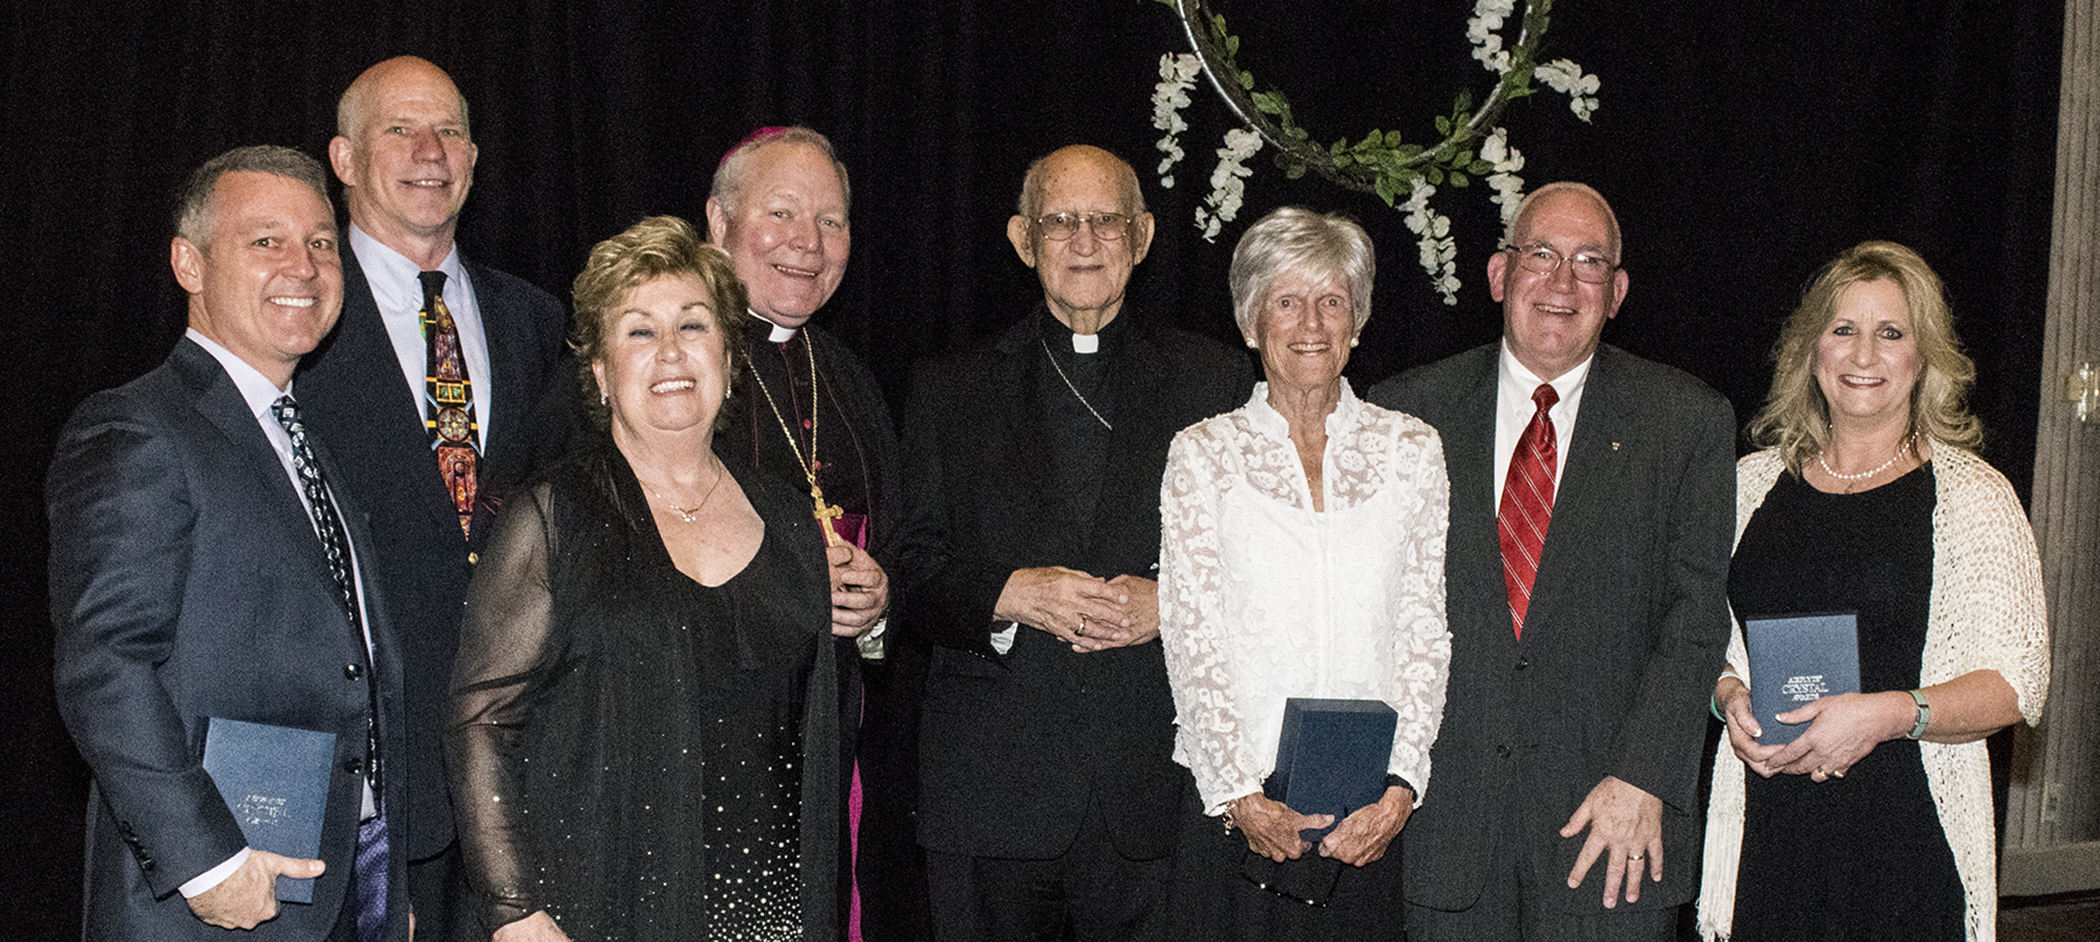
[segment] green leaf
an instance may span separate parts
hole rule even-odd
[[[1471,173],[1475,175],[1484,176],[1493,172],[1494,168],[1492,164],[1484,160],[1474,160],[1466,169]]]
[[[1381,175],[1374,182],[1375,193],[1390,207],[1395,201],[1395,190],[1393,180],[1389,177]]]
[[[1380,133],[1374,130],[1350,149],[1360,156],[1368,155],[1381,148]]]
[[[1474,108],[1473,96],[1470,90],[1464,90],[1457,95],[1454,106],[1454,114],[1469,117]]]
[[[1286,169],[1286,177],[1293,180],[1302,178],[1306,172],[1307,166],[1302,163],[1294,163]]]
[[[1387,148],[1398,148],[1403,144],[1401,132],[1397,130],[1392,130],[1385,133],[1384,138],[1384,143]]]
[[[1450,137],[1452,124],[1450,116],[1439,115],[1434,122],[1439,136],[1444,137]]]
[[[1251,95],[1251,99],[1260,112],[1272,115],[1280,115],[1283,111],[1278,102],[1279,95],[1275,92],[1258,92]]]
[[[1254,80],[1250,71],[1242,70],[1237,75],[1238,84],[1242,87],[1242,89],[1251,91],[1254,84]]]
[[[1240,43],[1240,38],[1236,36],[1227,36],[1225,43],[1225,52],[1228,57],[1236,57]]]
[[[1449,179],[1452,186],[1458,188],[1463,188],[1469,185],[1469,178],[1461,171],[1454,169],[1449,174]]]
[[[1431,185],[1442,185],[1445,178],[1443,171],[1439,168],[1432,165],[1425,171],[1423,175]]]
[[[1331,160],[1332,165],[1337,169],[1341,169],[1353,166],[1356,162],[1355,158],[1350,154],[1346,152],[1337,152],[1332,155]]]
[[[1395,153],[1399,158],[1405,161],[1410,161],[1414,160],[1420,156],[1423,150],[1422,146],[1410,144],[1397,149]]]
[[[1293,125],[1283,128],[1283,133],[1286,139],[1295,142],[1301,142],[1309,139],[1309,134],[1303,128]]]

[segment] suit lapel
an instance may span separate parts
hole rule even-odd
[[[494,456],[500,442],[511,442],[521,437],[511,433],[513,423],[523,423],[532,403],[518,401],[515,392],[527,386],[513,372],[517,366],[531,361],[528,351],[520,349],[525,339],[517,329],[518,318],[500,316],[499,312],[516,309],[505,284],[480,265],[462,260],[463,265],[471,279],[492,375],[484,380],[489,384],[482,398],[488,413],[479,420],[487,426],[506,430],[501,437],[488,437],[489,447],[483,453],[483,461],[508,460],[508,448],[503,456]]]
[[[1490,348],[1480,368],[1472,372],[1476,380],[1454,392],[1449,434],[1442,435],[1448,476],[1453,488],[1447,555],[1451,561],[1480,560],[1482,564],[1471,569],[1449,568],[1449,611],[1480,613],[1472,622],[1482,636],[1474,640],[1500,648],[1515,646],[1515,637],[1511,627],[1499,545],[1495,471],[1495,439],[1499,348]],[[1454,618],[1454,630],[1462,630],[1458,620]]]

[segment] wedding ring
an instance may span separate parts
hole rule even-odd
[[[1083,614],[1079,616],[1079,623],[1074,632],[1075,637],[1085,637],[1086,618]]]
[[[1829,773],[1831,777],[1840,778],[1845,778],[1845,772],[1840,770],[1835,770]]]
[[[1627,859],[1631,862],[1639,862],[1643,860],[1645,856],[1644,854],[1630,854]]]

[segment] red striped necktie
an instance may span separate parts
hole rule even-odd
[[[1515,634],[1520,639],[1554,503],[1557,454],[1555,431],[1547,413],[1558,401],[1557,391],[1549,384],[1541,383],[1534,392],[1535,413],[1523,431],[1510,460],[1498,514],[1498,533],[1508,600]]]

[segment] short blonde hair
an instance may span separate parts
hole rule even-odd
[[[689,274],[699,279],[708,292],[713,317],[726,351],[732,352],[728,388],[734,389],[736,366],[749,321],[747,291],[735,274],[724,251],[701,240],[693,226],[683,218],[654,215],[593,247],[584,270],[573,281],[575,335],[572,344],[590,417],[601,430],[609,426],[610,411],[600,402],[593,367],[606,358],[611,316],[628,294],[645,282],[668,275]],[[717,417],[718,426],[726,418],[727,410]]]
[[[1920,376],[1910,392],[1910,430],[1938,442],[1974,451],[1981,448],[1983,434],[1980,420],[1968,411],[1966,399],[1975,377],[1974,362],[1962,351],[1941,280],[1915,251],[1894,242],[1868,241],[1848,249],[1820,270],[1782,330],[1774,351],[1775,371],[1767,401],[1747,429],[1753,444],[1778,449],[1787,468],[1798,476],[1806,462],[1822,453],[1829,445],[1830,407],[1813,375],[1818,342],[1829,326],[1846,291],[1857,284],[1883,280],[1894,282],[1903,293],[1922,364]]]

